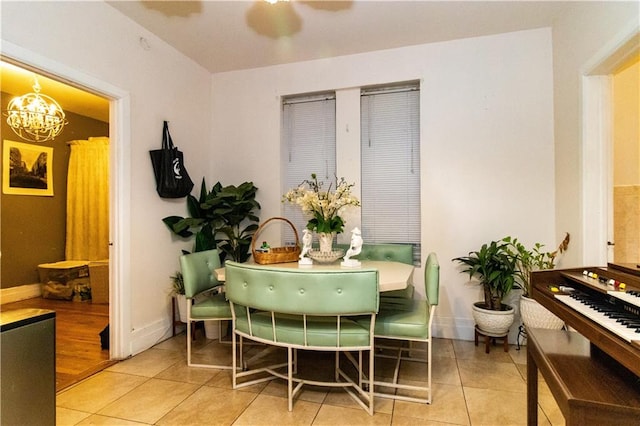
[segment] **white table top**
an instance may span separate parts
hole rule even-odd
[[[383,261],[361,261],[361,268],[341,267],[339,262],[331,264],[316,264],[309,266],[299,266],[297,262],[283,263],[268,265],[262,265],[252,264],[257,266],[299,269],[309,271],[317,271],[336,270],[353,271],[361,269],[374,269],[378,270],[379,276],[379,288],[380,292],[405,289],[412,280],[414,266],[399,262]],[[219,281],[225,281],[225,267],[214,270]]]

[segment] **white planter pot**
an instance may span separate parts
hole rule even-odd
[[[480,330],[485,332],[489,335],[500,336],[508,334],[510,328],[514,321],[515,313],[515,309],[509,305],[502,305],[508,308],[508,309],[502,311],[490,310],[483,308],[485,302],[476,302],[472,307],[472,315],[476,324]]]
[[[176,298],[179,316],[180,321],[184,323],[187,323],[187,300],[185,295],[178,294],[174,294],[175,298]]]
[[[523,322],[526,328],[538,328],[559,330],[564,326],[564,322],[534,299],[525,296],[521,296],[520,301],[520,311]]]
[[[204,321],[205,335],[207,339],[217,339],[220,337],[219,334],[219,321],[215,321],[209,320],[208,321]]]
[[[215,339],[224,338],[227,334],[227,329],[228,321],[223,321],[220,328],[219,323],[221,321],[214,320],[209,321],[204,321],[205,334],[207,339]]]

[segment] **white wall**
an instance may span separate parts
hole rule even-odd
[[[226,184],[252,180],[256,184],[263,218],[280,215],[282,189],[280,185],[280,96],[333,89],[348,89],[367,85],[421,79],[421,114],[422,228],[423,259],[430,250],[438,254],[441,266],[441,299],[435,327],[439,336],[471,339],[473,334],[470,305],[481,298],[479,289],[470,287],[451,259],[479,248],[482,243],[508,235],[516,236],[528,244],[538,241],[553,247],[561,236],[555,229],[555,211],[551,42],[551,29],[540,29],[486,37],[423,45],[251,70],[215,74],[212,78],[212,138],[217,148],[211,172]],[[338,118],[338,134],[343,133],[345,124],[359,130],[358,115],[348,108],[345,119]],[[348,166],[339,164],[338,174],[358,178]],[[418,287],[423,286],[422,273],[419,269],[415,274]],[[343,137],[344,143],[358,143],[358,139]],[[351,91],[346,90],[343,98],[352,99]]]
[[[186,211],[184,198],[174,201],[162,200],[157,196],[148,151],[161,146],[162,120],[169,120],[174,141],[184,153],[189,172],[198,183],[208,169],[210,146],[208,121],[210,117],[210,74],[202,68],[105,3],[99,2],[2,2],[2,48],[4,54],[71,78],[75,76],[84,81],[95,81],[97,86],[113,88],[122,99],[117,135],[111,134],[112,144],[119,162],[113,163],[112,173],[122,180],[117,202],[120,230],[112,230],[113,249],[124,255],[116,272],[118,283],[115,293],[121,295],[117,304],[112,304],[112,319],[115,308],[122,333],[121,351],[116,356],[126,356],[147,348],[170,332],[170,277],[178,267],[178,256],[184,243],[174,241],[160,219],[171,214],[181,214]],[[151,47],[146,51],[138,41],[143,36]]]

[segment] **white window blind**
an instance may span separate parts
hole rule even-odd
[[[361,102],[361,163],[362,183],[361,194],[362,234],[365,241],[373,243],[414,243],[414,257],[419,263],[420,227],[420,162],[419,87],[417,83],[408,86],[370,89],[362,91]]]
[[[283,163],[282,194],[311,178],[311,174],[315,173],[320,181],[324,182],[324,188],[328,187],[329,183],[334,182],[336,174],[336,106],[335,95],[331,93],[314,96],[302,96],[283,100]],[[309,218],[304,217],[299,207],[286,203],[283,206],[283,215],[293,223],[301,238],[302,231],[305,227]],[[283,241],[288,244],[294,241],[294,234],[286,225],[283,229]]]

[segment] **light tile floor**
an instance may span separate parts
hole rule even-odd
[[[434,338],[433,363],[433,401],[430,405],[376,398],[374,416],[370,416],[342,390],[305,386],[291,413],[287,411],[286,382],[278,380],[233,391],[230,371],[186,367],[185,335],[181,334],[129,359],[118,363],[57,394],[57,425],[329,425],[526,425],[526,347],[518,351],[513,345],[506,354],[500,345],[492,348],[490,354],[485,354],[483,345],[475,346],[473,342]],[[539,396],[539,425],[563,425],[564,419],[548,388],[540,377]],[[230,345],[205,339],[200,332],[193,353],[203,361],[215,357],[230,360]],[[404,363],[400,378],[409,381],[420,381],[425,375],[425,364]],[[331,362],[323,362],[322,368],[330,367]]]

